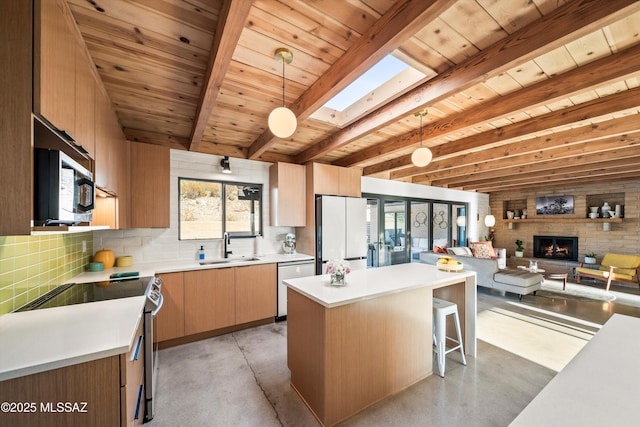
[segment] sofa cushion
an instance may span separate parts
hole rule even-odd
[[[576,267],[576,272],[588,276],[593,276],[591,277],[598,276],[604,280],[608,279],[610,275],[609,270],[602,270],[602,266],[600,270],[582,267]],[[618,273],[619,270],[616,269],[612,276],[612,280],[620,280],[633,281],[634,275],[631,275],[622,273]]]
[[[445,249],[448,254],[455,255],[473,256],[473,254],[470,248],[468,247],[450,247]]]
[[[470,247],[474,257],[481,258],[495,258],[495,252],[492,245],[492,241],[486,241],[484,242],[474,242],[470,243]]]

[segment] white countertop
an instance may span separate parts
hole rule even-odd
[[[283,282],[289,287],[328,308],[334,307],[409,289],[427,286],[435,288],[463,281],[468,277],[475,276],[475,272],[466,271],[456,272],[446,272],[438,270],[436,266],[420,263],[409,263],[371,269],[353,271],[345,277],[347,285],[338,287],[330,285],[330,275],[325,275],[286,280]]]
[[[133,342],[135,333],[141,320],[146,297],[141,296],[6,314],[0,317],[0,381],[128,352]],[[66,283],[82,283],[108,281],[111,274],[117,272],[138,272],[140,277],[152,276],[163,273],[293,261],[314,260],[311,256],[303,254],[274,254],[258,257],[259,260],[248,261],[244,259],[253,257],[231,257],[228,262],[201,266],[196,260],[190,261],[160,260],[156,262],[136,263],[130,267],[116,267],[99,272],[85,272],[71,279]]]
[[[152,276],[158,274],[184,271],[201,270],[215,268],[221,268],[237,266],[247,266],[261,264],[280,263],[285,262],[309,260],[314,260],[314,257],[308,255],[296,253],[291,255],[281,254],[273,254],[256,257],[259,260],[247,260],[255,257],[251,256],[244,256],[230,257],[227,262],[212,264],[201,265],[195,260],[160,260],[152,262],[135,263],[129,267],[115,267],[99,272],[85,272],[71,279],[68,283],[82,283],[109,280],[109,276],[113,273],[122,272],[138,272],[140,277]],[[212,261],[212,259],[207,259],[204,261]],[[221,261],[218,257],[215,261]]]
[[[513,422],[511,426],[633,426],[639,425],[640,415],[637,399],[640,392],[640,318],[614,314],[586,345],[547,385]]]
[[[7,314],[0,318],[0,381],[120,354],[128,352],[134,340],[134,335],[142,318],[142,313],[146,297],[134,297]]]

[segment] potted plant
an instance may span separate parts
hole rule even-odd
[[[518,240],[515,241],[517,247],[516,249],[515,256],[518,257],[523,257],[524,248],[523,243],[523,241],[518,239]]]
[[[585,254],[584,261],[587,264],[596,264],[596,254],[592,252]]]

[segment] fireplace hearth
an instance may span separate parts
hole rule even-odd
[[[534,257],[538,258],[559,260],[574,261],[578,261],[578,237],[572,236],[533,236],[534,242]]]

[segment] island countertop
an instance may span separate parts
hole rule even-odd
[[[408,263],[384,267],[354,271],[347,275],[345,286],[330,286],[330,275],[323,275],[285,280],[284,284],[325,307],[330,308],[406,290],[427,286],[435,288],[463,281],[468,277],[475,276],[475,272],[466,271],[456,272],[447,272],[439,270],[436,266],[420,263]]]

